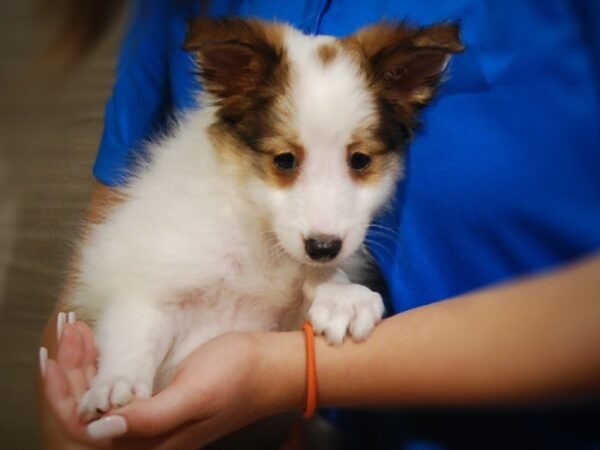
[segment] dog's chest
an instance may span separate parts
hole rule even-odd
[[[299,265],[283,259],[265,257],[253,247],[232,239],[229,244],[213,262],[211,270],[215,275],[209,281],[203,280],[199,285],[178,294],[170,306],[171,311],[180,316],[178,320],[180,328],[199,327],[218,328],[225,331],[238,330],[271,330],[285,328],[290,314],[294,314],[302,302],[302,285],[304,281],[304,273]]]
[[[173,345],[158,375],[158,384],[166,383],[170,378],[175,367],[190,353],[201,344],[219,335],[232,331],[264,331],[287,330],[298,328],[304,316],[305,308],[302,292],[303,276],[301,270],[283,264],[271,267],[265,267],[252,260],[245,252],[229,252],[220,262],[222,270],[221,277],[212,283],[198,287],[183,293],[167,305],[166,312],[170,315],[174,338]]]

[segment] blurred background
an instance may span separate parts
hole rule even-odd
[[[101,134],[105,103],[113,85],[117,51],[124,23],[124,17],[114,25],[83,62],[68,69],[59,53],[46,51],[57,26],[47,5],[69,3],[84,7],[86,0],[45,0],[46,9],[41,8],[42,0],[0,0],[0,397],[3,406],[0,410],[0,450],[34,450],[40,448],[36,412],[36,373],[40,334],[61,290],[74,244],[77,240],[93,182],[91,169]]]
[[[115,58],[121,32],[121,25],[116,26],[77,69],[66,70],[58,54],[45,52],[56,25],[50,21],[37,0],[5,0],[0,2],[0,397],[0,450],[27,450],[39,448],[35,401],[35,372],[40,334],[58,296],[92,185],[91,167],[102,128],[103,109],[114,79]]]

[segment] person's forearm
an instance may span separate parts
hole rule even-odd
[[[600,387],[600,258],[596,257],[570,268],[513,284],[492,288],[409,311],[384,320],[364,343],[356,343],[347,340],[342,347],[330,347],[321,337],[316,340],[317,369],[319,388],[319,401],[322,406],[451,405],[482,403],[522,402],[557,398],[562,395],[594,391]],[[276,358],[274,373],[289,376],[288,382],[273,385],[288,387],[281,390],[291,408],[301,401],[304,378],[303,342],[301,333],[266,334],[264,346]]]

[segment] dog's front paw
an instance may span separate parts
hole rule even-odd
[[[317,333],[324,334],[330,344],[341,344],[348,333],[354,340],[363,340],[370,334],[374,327],[383,318],[384,308],[381,296],[364,286],[357,284],[341,284],[325,283],[316,288],[312,305],[309,311],[309,319]]]
[[[91,420],[108,411],[112,408],[121,407],[131,402],[134,398],[145,399],[150,398],[152,394],[152,380],[139,380],[133,381],[124,376],[114,376],[112,377],[98,377],[93,381],[91,386],[87,392],[81,398],[78,405],[78,411],[81,418],[85,421]]]

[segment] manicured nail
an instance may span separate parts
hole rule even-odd
[[[76,313],[74,312],[69,312],[67,316],[66,323],[71,324],[75,324],[76,320]]]
[[[116,415],[108,416],[90,423],[87,427],[87,431],[90,438],[94,440],[109,439],[124,435],[127,431],[127,423],[124,417]]]
[[[57,337],[57,341],[58,343],[61,339],[65,323],[66,323],[66,316],[64,312],[60,312],[57,317],[57,326],[56,333]]]
[[[39,365],[41,374],[44,379],[46,375],[46,368],[48,357],[48,352],[47,348],[42,346],[39,350]]]

